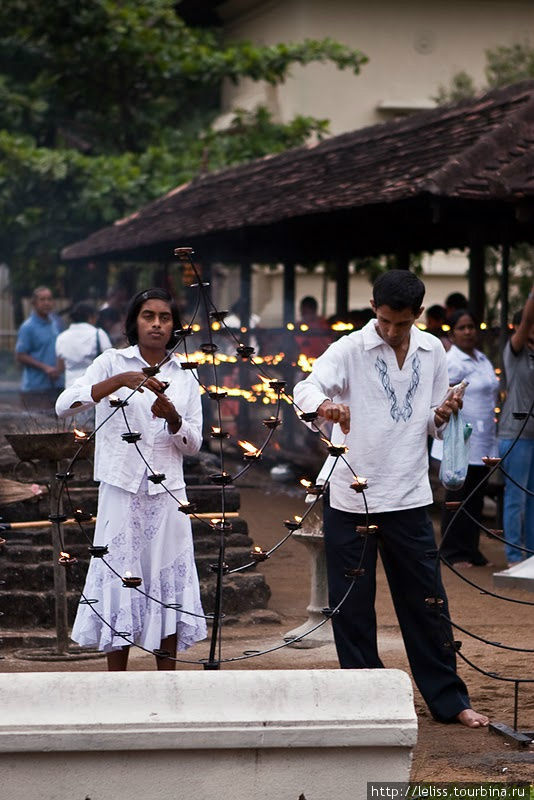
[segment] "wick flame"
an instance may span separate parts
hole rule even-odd
[[[258,553],[262,553],[263,551],[261,547],[259,546],[254,546],[253,549],[254,552]]]
[[[124,576],[126,578],[131,578],[132,576],[132,575],[131,571],[125,571]]]
[[[308,488],[312,486],[312,482],[304,478],[300,480],[300,484],[305,488]]]
[[[250,443],[246,441],[242,440],[244,441],[238,441],[238,443],[247,453],[254,454],[258,453],[258,451],[256,447]]]
[[[297,515],[294,516],[295,521],[300,523],[302,521],[302,517]]]
[[[60,557],[65,558],[70,558],[70,554],[66,552],[60,551]]]
[[[221,428],[219,427],[212,426],[212,432],[215,433],[219,433],[221,432]]]
[[[76,438],[80,439],[87,438],[87,433],[81,430],[74,428],[74,433]]]

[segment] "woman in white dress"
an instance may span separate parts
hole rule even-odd
[[[484,497],[484,485],[477,489],[477,485],[487,476],[489,469],[481,459],[486,456],[496,456],[498,452],[496,433],[495,410],[499,387],[499,383],[490,360],[476,347],[478,326],[470,311],[463,309],[453,313],[449,322],[451,329],[449,335],[452,345],[446,354],[449,382],[451,386],[465,380],[469,383],[464,395],[462,412],[464,420],[472,425],[472,434],[470,440],[469,465],[465,482],[459,490],[447,490],[444,501],[465,501],[465,510],[470,514],[460,512],[450,524],[454,513],[443,506],[441,528],[442,537],[446,533],[441,546],[441,553],[449,562],[458,567],[484,566],[489,562],[479,548],[480,526]],[[434,440],[431,453],[432,457],[441,460],[443,451],[443,441]]]
[[[173,331],[181,326],[176,306],[165,290],[153,289],[138,293],[131,301],[126,320],[126,334],[131,347],[107,350],[57,399],[56,412],[61,418],[96,406],[96,428],[114,411],[107,398],[129,400],[96,433],[94,478],[100,482],[94,544],[110,548],[104,559],[92,557],[83,594],[97,604],[80,603],[71,637],[82,646],[93,646],[107,653],[109,671],[126,670],[130,648],[123,637],[149,650],[165,651],[156,657],[157,669],[173,669],[175,653],[206,637],[206,625],[201,603],[193,549],[191,525],[174,498],[187,503],[182,463],[184,455],[198,453],[202,439],[202,417],[199,387],[190,370],[181,370],[180,361],[174,354],[155,376],[147,378],[142,369],[159,365],[174,342]],[[140,588],[126,588],[117,574],[142,578]],[[144,458],[136,452],[135,445],[121,438],[129,430],[142,435],[136,443]]]

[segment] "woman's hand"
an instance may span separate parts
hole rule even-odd
[[[146,388],[150,390],[159,396],[164,390],[167,384],[164,384],[155,377],[148,377],[142,372],[131,371],[122,373],[115,377],[120,381],[120,386],[141,392]]]
[[[160,393],[151,408],[152,413],[157,417],[165,419],[171,433],[176,433],[180,428],[182,424],[182,418],[170,400],[162,393]]]

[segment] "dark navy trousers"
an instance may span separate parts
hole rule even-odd
[[[381,555],[414,680],[433,716],[440,721],[452,721],[458,713],[470,706],[467,688],[457,674],[455,649],[449,645],[453,638],[450,627],[425,599],[438,596],[444,601],[439,610],[449,617],[447,601],[439,570],[436,577],[436,563],[437,553],[432,524],[426,508],[370,514],[369,524],[378,525],[378,533],[363,535],[356,533],[356,526],[366,526],[366,515],[350,513],[331,508],[325,496],[324,529],[330,607],[336,607],[349,588],[352,578],[345,576],[348,569],[362,568],[365,572],[355,578],[354,586],[332,621],[338,658],[342,668],[383,668],[378,654],[375,606],[377,552]]]

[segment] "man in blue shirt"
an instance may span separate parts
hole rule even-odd
[[[35,289],[32,296],[33,312],[20,328],[16,345],[16,359],[23,367],[21,390],[24,405],[29,408],[40,409],[53,408],[56,399],[64,384],[63,374],[55,354],[55,341],[60,330],[57,319],[52,315],[53,299],[50,289],[42,286]]]

